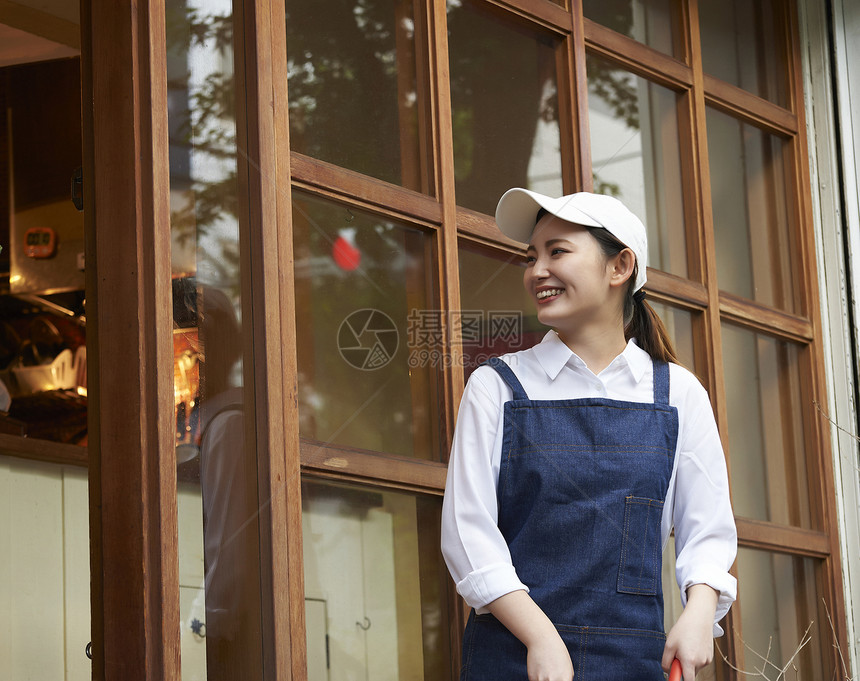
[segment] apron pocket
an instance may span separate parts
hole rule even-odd
[[[665,681],[660,664],[665,645],[666,637],[663,632],[641,629],[598,627],[568,627],[558,626],[560,633],[570,652],[574,668],[574,681]],[[497,678],[507,681],[513,677],[501,676]]]
[[[656,595],[661,574],[660,536],[663,507],[663,502],[658,500],[630,496],[626,497],[621,554],[617,584],[617,592],[644,595]]]

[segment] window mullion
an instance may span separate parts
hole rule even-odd
[[[566,50],[569,54],[568,61],[571,65],[572,83],[558,90],[560,94],[571,88],[572,110],[576,115],[572,119],[574,141],[575,163],[565,163],[576,168],[576,187],[565,184],[565,192],[580,191],[593,191],[591,145],[587,142],[590,138],[588,107],[588,90],[586,72],[586,54],[584,24],[581,0],[576,0],[572,5],[572,32],[565,42]],[[566,128],[562,126],[562,140],[566,137]]]
[[[264,661],[265,676],[280,681],[302,678],[306,675],[306,644],[304,626],[304,596],[298,414],[295,305],[291,208],[289,129],[287,98],[285,6],[282,0],[240,4],[242,29],[237,45],[237,75],[246,99],[237,102],[238,123],[239,165],[244,208],[240,213],[248,224],[241,230],[247,243],[246,260],[249,282],[242,286],[250,300],[253,335],[253,366],[245,369],[253,372],[254,408],[260,508],[261,587],[268,607],[263,607]]]
[[[430,78],[433,95],[432,107],[434,123],[432,132],[438,197],[442,208],[442,222],[435,241],[439,282],[441,289],[438,293],[439,311],[450,322],[452,311],[460,308],[460,295],[457,248],[457,214],[455,188],[452,112],[451,106],[446,2],[428,2],[428,39],[430,55]],[[442,326],[443,347],[439,349],[449,355],[442,370],[443,410],[442,438],[443,460],[447,459],[453,437],[456,409],[464,388],[464,377],[462,363],[462,346],[460,329],[449,323]]]
[[[723,350],[720,330],[721,326],[714,228],[711,204],[710,177],[706,123],[706,109],[698,5],[697,0],[687,0],[682,15],[688,22],[682,27],[689,49],[689,61],[692,71],[692,118],[691,123],[693,164],[697,171],[698,183],[691,198],[698,218],[694,228],[698,231],[697,237],[699,262],[690,269],[702,272],[708,300],[701,331],[700,341],[709,360],[704,368],[711,401],[723,445],[730,486],[731,476],[728,446],[727,398],[725,380],[723,374]],[[726,630],[732,632],[720,650],[732,664],[739,668],[744,669],[744,653],[741,628],[740,603],[736,600],[727,617]],[[732,569],[732,574],[737,578],[737,564]]]

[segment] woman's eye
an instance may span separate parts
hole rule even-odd
[[[561,248],[554,248],[551,250],[551,254],[554,255],[561,253],[565,253],[567,252],[565,249]]]
[[[532,264],[535,262],[536,258],[533,256],[526,256],[526,258],[525,260],[526,264]]]

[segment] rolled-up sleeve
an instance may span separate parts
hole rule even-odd
[[[679,439],[678,458],[675,476],[673,513],[676,553],[676,577],[680,590],[682,604],[686,605],[686,589],[695,584],[707,584],[719,593],[714,625],[714,637],[724,633],[717,623],[725,616],[736,597],[736,579],[729,572],[737,554],[737,533],[730,501],[727,471],[723,452],[709,400],[703,388],[697,383],[687,394],[684,412],[686,416]]]
[[[442,513],[441,546],[446,563],[460,594],[468,604],[480,613],[492,601],[512,591],[528,589],[518,578],[506,543],[497,526],[498,514],[496,487],[498,473],[493,464],[493,455],[501,429],[502,417],[502,394],[492,397],[492,392],[500,392],[481,383],[481,373],[494,371],[489,368],[479,368],[470,376],[460,404],[449,465]]]

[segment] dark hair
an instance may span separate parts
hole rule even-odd
[[[625,339],[635,338],[639,346],[643,349],[655,360],[678,363],[677,357],[670,338],[661,319],[653,309],[645,300],[645,291],[641,290],[634,294],[634,288],[639,266],[637,261],[630,279],[624,302],[623,316]],[[627,247],[604,228],[585,226],[598,243],[607,258],[614,257]],[[550,212],[541,207],[536,216],[535,223]]]

